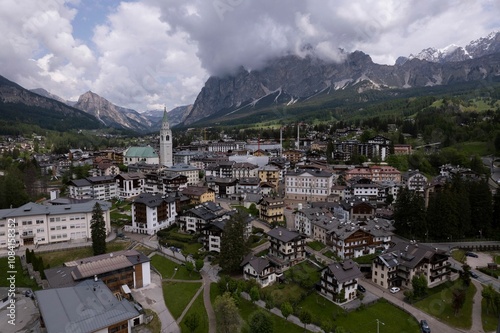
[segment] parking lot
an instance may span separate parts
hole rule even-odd
[[[478,256],[477,258],[469,256],[466,257],[466,262],[471,268],[476,269],[479,267],[486,267],[488,264],[493,262],[493,258],[491,254],[490,253],[478,252],[472,252]]]

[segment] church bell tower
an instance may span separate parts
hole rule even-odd
[[[160,165],[169,167],[173,165],[172,141],[172,132],[168,123],[166,107],[165,106],[160,132],[160,150],[159,154],[160,160]]]

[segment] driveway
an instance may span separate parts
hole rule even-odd
[[[466,261],[469,266],[474,269],[476,269],[479,267],[485,267],[489,264],[487,263],[492,263],[493,261],[492,255],[490,253],[480,252],[473,252],[478,255],[478,258],[470,257],[466,257]]]
[[[175,320],[166,307],[164,300],[160,276],[152,270],[151,273],[151,283],[149,286],[134,290],[132,290],[132,294],[135,300],[141,304],[144,308],[153,310],[158,316],[161,322],[162,332],[167,333],[180,333],[180,329]]]

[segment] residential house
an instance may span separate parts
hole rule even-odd
[[[279,168],[277,166],[271,165],[267,165],[262,167],[258,170],[258,177],[260,178],[261,184],[264,183],[269,183],[274,185],[277,187],[279,184],[280,176],[281,172]]]
[[[176,214],[176,198],[174,194],[169,194],[165,195],[159,194],[142,193],[133,200],[132,207],[132,225],[125,226],[126,231],[144,234],[153,235],[160,230],[170,226],[175,222]]]
[[[410,243],[406,242],[400,242],[386,252],[378,256],[373,260],[372,267],[372,281],[384,288],[388,289],[394,286],[399,287],[412,288],[412,280],[414,276],[421,275],[425,277],[430,288],[434,287],[449,280],[451,272],[450,270],[449,255],[444,251],[425,245],[414,242]]]
[[[357,298],[357,293],[358,279],[362,277],[362,273],[357,263],[350,259],[340,263],[336,262],[329,265],[321,270],[320,290],[322,294],[336,303],[342,304],[353,300]]]
[[[376,212],[376,205],[363,198],[355,197],[349,200],[344,200],[338,203],[334,208],[335,216],[346,221],[349,220],[353,220],[373,218]]]
[[[276,267],[268,258],[264,257],[256,257],[252,253],[245,257],[241,264],[243,268],[243,276],[246,281],[251,279],[255,280],[260,287],[265,287],[274,283],[277,279],[279,275],[277,271]]]
[[[394,228],[389,221],[377,218],[360,221],[347,221],[333,220],[332,226],[328,232],[327,245],[331,244],[332,250],[339,258],[346,259],[355,258],[366,255],[384,251],[389,247],[393,234]]]
[[[188,180],[187,184],[190,185],[195,185],[199,183],[200,179],[200,169],[197,168],[193,166],[185,164],[177,164],[179,165],[175,165],[165,168],[165,170],[171,172],[186,176]]]
[[[304,154],[302,151],[298,150],[284,150],[282,154],[282,156],[289,160],[291,165],[294,165],[301,161],[302,157],[303,159]]]
[[[158,193],[165,194],[178,191],[184,189],[187,185],[187,176],[164,170],[158,170],[160,171],[155,171],[145,174],[145,184],[144,191],[148,193],[152,193],[154,194]]]
[[[313,207],[311,208],[302,208],[293,213],[294,215],[294,222],[295,230],[306,236],[311,237],[313,230],[313,221],[318,221],[322,222],[331,220],[333,218],[333,214],[327,209],[320,207]]]
[[[128,173],[122,173],[116,176],[116,180],[118,187],[118,196],[123,199],[131,198],[136,196],[144,192],[145,184],[145,174],[138,172],[130,172]]]
[[[276,222],[284,221],[284,199],[279,197],[263,197],[259,204],[259,214],[261,219],[269,223]]]
[[[219,252],[220,254],[222,243],[222,235],[225,229],[229,224],[234,222],[230,218],[230,216],[235,214],[235,211],[230,211],[225,215],[217,219],[210,222],[202,228],[202,235],[204,247],[206,251],[213,252]],[[249,237],[252,231],[252,220],[255,219],[251,216],[247,216],[245,223],[245,227],[243,236],[245,240]]]
[[[284,270],[300,262],[305,259],[305,237],[298,232],[289,230],[283,227],[277,227],[267,232],[268,237],[270,244],[268,255],[269,260],[275,264],[278,269]]]
[[[237,162],[232,165],[232,177],[236,178],[237,179],[250,178],[254,178],[258,177],[258,172],[259,168],[258,165],[246,162]]]
[[[68,195],[70,198],[79,199],[110,200],[118,197],[118,188],[117,183],[115,180],[115,176],[96,176],[94,177],[87,177],[83,179],[70,180],[67,185],[68,187]]]
[[[183,212],[179,214],[179,218],[178,220],[181,230],[188,232],[195,233],[201,232],[202,229],[210,222],[216,219],[221,218],[225,215],[227,215],[228,211],[224,209],[219,205],[213,202],[206,202],[195,207]]]
[[[239,194],[252,193],[256,194],[261,192],[260,189],[260,181],[258,177],[243,177],[245,178],[240,178],[238,183],[237,186],[237,193]]]
[[[190,198],[190,204],[195,204],[193,205],[202,204],[211,201],[211,202],[215,202],[215,191],[207,187],[191,186],[187,186],[187,187],[183,189],[181,193],[186,196]]]
[[[422,173],[418,170],[409,170],[409,171],[402,174],[402,181],[404,185],[408,190],[416,192],[423,193],[428,181],[427,177]]]

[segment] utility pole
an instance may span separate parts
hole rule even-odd
[[[379,330],[379,324],[386,325],[384,323],[377,319],[376,318],[377,324],[377,333],[381,332]]]

